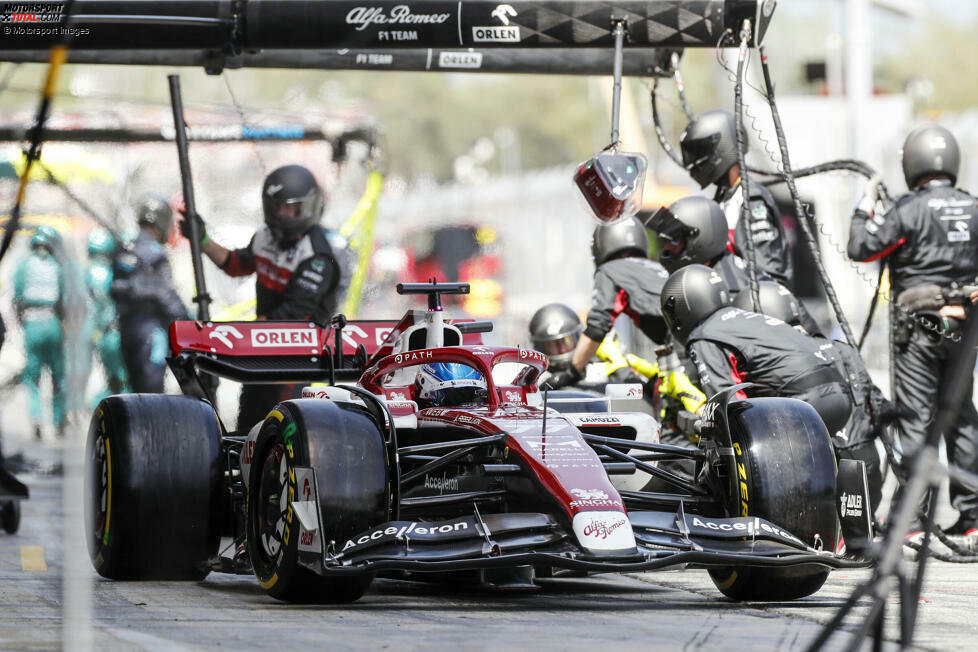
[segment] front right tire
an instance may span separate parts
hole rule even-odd
[[[735,497],[736,511],[730,516],[758,516],[784,528],[810,546],[819,542],[824,550],[834,551],[838,538],[839,527],[835,504],[836,464],[831,442],[824,424],[813,408],[800,400],[785,398],[758,398],[729,403],[728,415],[739,480],[740,495]],[[710,569],[709,573],[717,588],[726,596],[735,600],[776,601],[797,599],[815,593],[827,579],[829,571],[826,567],[813,564],[785,567],[729,567]]]
[[[318,495],[304,498],[317,501],[322,525],[320,539],[338,550],[346,540],[374,526],[390,520],[391,506],[390,483],[392,479],[383,434],[368,410],[357,404],[318,399],[300,399],[279,403],[265,420],[258,435],[249,476],[247,505],[248,551],[256,577],[269,595],[283,601],[306,603],[345,603],[357,600],[368,590],[374,575],[324,576],[299,563],[299,522],[291,502],[300,500],[305,488],[297,486],[298,469],[308,467],[314,471]]]

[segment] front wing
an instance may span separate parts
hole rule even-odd
[[[865,567],[869,562],[848,560],[810,547],[775,524],[756,517],[718,518],[688,514],[634,510],[626,515],[635,536],[636,549],[626,554],[599,556],[582,551],[571,532],[550,515],[539,513],[478,514],[442,521],[394,521],[378,525],[343,542],[331,541],[322,545],[322,551],[300,550],[299,563],[322,575],[357,574],[391,570],[431,572],[537,565],[596,572],[645,571],[679,567],[760,566],[774,567],[813,564],[833,569]]]

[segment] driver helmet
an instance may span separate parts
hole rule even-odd
[[[456,406],[475,403],[488,397],[488,389],[486,381],[479,372],[465,364],[457,363],[429,363],[422,366],[417,375],[415,382],[416,397],[419,407],[435,407]]]
[[[759,312],[765,315],[779,319],[792,326],[801,326],[801,309],[798,299],[784,286],[774,281],[758,281]],[[732,304],[733,306],[749,312],[754,312],[753,304],[749,288],[745,288],[739,292]]]
[[[568,306],[558,303],[551,303],[540,308],[533,316],[529,325],[530,340],[534,349],[547,355],[551,368],[565,367],[570,364],[574,352],[583,329],[578,315]]]
[[[659,258],[660,263],[671,273],[689,264],[708,264],[723,253],[726,249],[729,237],[726,218],[721,207],[714,201],[704,197],[690,196],[679,200],[667,208],[660,209],[649,221],[649,227],[658,234],[661,243]]]
[[[287,165],[272,171],[265,179],[262,190],[262,200],[264,219],[277,245],[283,248],[291,247],[312,227],[319,223],[324,210],[326,199],[325,194],[313,175],[307,168],[299,165]]]

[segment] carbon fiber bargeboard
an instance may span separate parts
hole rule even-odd
[[[59,41],[66,26],[73,31],[72,49],[220,49],[234,53],[242,48],[319,49],[366,48],[552,48],[559,47],[612,48],[614,23],[624,21],[626,29],[625,47],[715,47],[727,30],[735,35],[746,19],[754,25],[755,44],[760,42],[773,13],[775,0],[558,0],[498,2],[494,0],[370,0],[187,0],[180,2],[117,0],[76,0],[69,27],[60,13],[63,3],[38,2],[52,7],[46,14],[23,14],[14,3],[0,3],[0,22],[4,22],[0,50],[41,49]]]

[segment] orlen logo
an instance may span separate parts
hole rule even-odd
[[[209,339],[218,339],[226,348],[234,348],[233,338],[240,340],[244,337],[241,332],[232,325],[228,324],[221,324],[213,329],[209,334]]]
[[[318,348],[317,330],[308,328],[302,329],[268,328],[251,330],[251,346],[256,347],[289,347]]]
[[[583,533],[586,536],[592,537],[603,540],[608,538],[610,534],[620,527],[626,524],[626,519],[622,518],[609,524],[605,521],[601,520],[593,520],[584,528]]]

